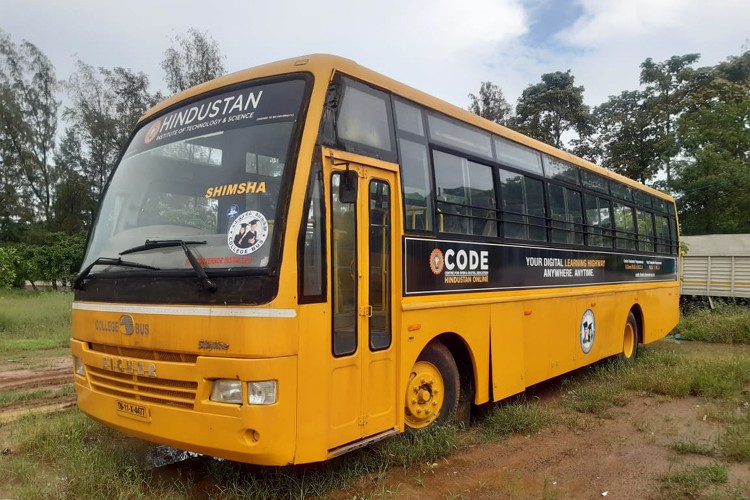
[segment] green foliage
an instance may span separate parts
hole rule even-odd
[[[226,71],[223,64],[224,58],[217,43],[210,35],[191,28],[186,35],[177,35],[172,41],[174,45],[165,51],[162,63],[168,88],[174,94],[223,75]]]
[[[583,102],[584,86],[574,86],[575,77],[569,71],[543,74],[541,82],[527,87],[523,92],[517,103],[516,110],[515,128],[521,132],[553,146],[564,149],[561,136],[568,131],[574,131],[581,135],[586,135],[590,134],[591,121],[590,110]]]
[[[598,133],[594,142],[597,151],[600,155],[600,165],[626,176],[644,183],[651,180],[658,172],[659,167],[656,135],[649,115],[644,105],[646,94],[640,91],[624,91],[618,96],[611,96],[609,100],[594,109],[594,117]]]
[[[750,359],[740,357],[728,360],[716,360],[706,359],[696,360],[690,363],[684,363],[678,355],[669,352],[645,351],[640,360],[641,369],[629,371],[623,381],[624,388],[647,393],[677,397],[695,396],[710,398],[726,398],[738,393],[746,384],[750,383]]]
[[[70,339],[70,329],[71,305],[73,297],[71,293],[53,292],[30,292],[19,290],[12,290],[4,291],[0,290],[0,351],[9,355],[21,351],[33,351],[68,346]]]
[[[72,102],[71,106],[65,108],[63,116],[70,123],[58,152],[56,160],[66,174],[58,187],[59,196],[56,208],[56,220],[68,226],[74,225],[69,219],[77,214],[79,221],[78,227],[84,227],[93,217],[94,205],[101,195],[105,185],[132,130],[143,113],[161,99],[161,94],[152,95],[148,90],[149,80],[145,73],[135,73],[128,69],[117,67],[113,69],[95,68],[78,60],[76,72],[66,82],[65,87]],[[81,218],[81,210],[86,215]]]
[[[738,57],[733,57],[715,67],[705,69],[692,84],[690,96],[685,103],[685,111],[677,122],[677,137],[685,158],[677,164],[677,178],[673,186],[683,194],[678,201],[684,234],[743,233],[750,232],[750,199],[747,195],[750,190],[750,135],[746,126],[750,121],[750,50]]]
[[[470,100],[469,111],[489,120],[502,125],[508,125],[512,118],[512,112],[511,107],[505,98],[503,93],[500,87],[488,81],[481,83],[480,89],[477,96],[471,93],[468,96]]]
[[[5,247],[0,247],[0,289],[7,289],[17,285],[19,276],[17,271],[19,263],[19,259],[18,250],[10,245]]]
[[[746,409],[744,415],[737,416],[733,415],[727,427],[720,436],[719,441],[719,447],[723,455],[729,459],[740,462],[750,462],[750,415]]]
[[[57,126],[57,112],[59,104],[56,98],[58,84],[52,63],[34,44],[24,41],[18,46],[0,29],[0,207],[0,218],[6,226],[13,217],[29,218],[34,215],[43,220],[50,220],[54,186],[57,174],[53,159]]]
[[[499,405],[487,416],[482,425],[481,432],[486,439],[495,440],[514,434],[530,435],[538,432],[553,425],[557,420],[554,414],[547,408],[525,401],[517,401]]]
[[[641,65],[640,81],[644,88],[645,101],[643,105],[652,125],[654,133],[656,155],[659,169],[665,169],[667,187],[671,187],[673,172],[673,159],[681,152],[676,136],[676,120],[684,108],[684,102],[689,89],[689,85],[695,74],[695,69],[691,66],[699,60],[700,54],[688,54],[680,56],[674,56],[667,60],[659,63],[654,62],[651,58],[647,58]]]
[[[706,488],[711,485],[724,484],[728,482],[729,475],[726,465],[719,463],[713,463],[713,464],[693,466],[685,470],[669,473],[661,476],[661,493],[667,498],[696,498]]]
[[[149,489],[144,487],[146,475],[129,447],[124,446],[126,439],[122,434],[102,426],[76,410],[72,410],[50,417],[40,414],[25,418],[15,428],[18,444],[14,454],[18,456],[6,462],[0,470],[0,481],[13,486],[17,498],[135,498],[149,496]],[[153,491],[151,496],[159,496],[157,491]]]
[[[702,309],[684,315],[673,332],[689,340],[731,344],[750,344],[750,311],[747,307],[728,305],[724,305],[714,310]]]

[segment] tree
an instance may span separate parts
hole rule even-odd
[[[71,172],[76,172],[90,188],[88,198],[95,203],[98,199],[123,147],[141,115],[162,98],[160,94],[150,95],[148,77],[143,73],[135,73],[130,70],[119,67],[112,69],[96,68],[79,61],[75,72],[65,84],[72,104],[65,108],[63,116],[70,124],[66,131],[58,156],[61,169],[68,173],[67,187],[71,188]]]
[[[678,202],[681,215],[681,225],[685,234],[750,233],[750,132],[750,52],[746,52],[739,57],[731,57],[725,62],[711,68],[705,68],[699,72],[702,76],[691,83],[691,90],[682,104],[684,110],[676,122],[675,141],[681,152],[680,160],[675,162],[676,177],[673,184],[679,195]]]
[[[567,132],[575,132],[579,135],[584,136],[590,133],[591,124],[590,110],[583,102],[584,86],[574,86],[574,76],[569,71],[543,74],[541,82],[527,87],[518,101],[516,108],[516,121],[517,129],[523,133],[559,148],[565,149],[562,140],[563,134]]]
[[[11,205],[16,205],[25,200],[31,203],[35,218],[45,221],[50,220],[54,185],[57,180],[53,156],[57,126],[57,114],[59,103],[55,98],[58,84],[52,62],[34,45],[24,40],[20,46],[13,43],[8,35],[0,31],[0,139],[2,170],[2,176],[4,183],[18,175],[15,189],[21,192],[15,196],[8,193],[8,184],[4,186],[3,195]]]
[[[481,83],[478,96],[471,93],[467,95],[471,101],[468,110],[486,119],[502,125],[508,126],[512,118],[511,111],[511,107],[506,100],[500,87],[488,81]]]
[[[652,124],[658,132],[656,147],[658,152],[658,167],[665,169],[667,188],[672,184],[672,162],[679,152],[679,148],[675,135],[676,121],[683,109],[690,82],[695,75],[692,65],[700,58],[700,54],[687,54],[682,56],[674,56],[667,60],[656,64],[651,58],[647,58],[641,65],[640,83],[645,86],[645,95],[644,108],[651,117]]]
[[[172,40],[173,46],[165,51],[162,66],[165,72],[165,78],[169,91],[174,94],[213,79],[226,73],[223,63],[225,57],[221,54],[218,44],[207,32],[203,33],[191,27],[186,36],[178,35]]]
[[[624,91],[618,96],[611,96],[606,102],[595,108],[593,115],[597,132],[594,141],[600,165],[637,181],[645,183],[653,179],[658,172],[658,164],[657,137],[652,123],[643,106],[645,93],[638,91]]]

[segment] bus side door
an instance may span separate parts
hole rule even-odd
[[[329,450],[396,427],[397,412],[396,347],[393,336],[394,218],[393,205],[396,177],[394,172],[339,159],[337,154],[327,177],[329,181],[331,257],[332,366],[329,382],[330,405]],[[356,183],[356,202],[344,199],[352,195],[352,183]]]

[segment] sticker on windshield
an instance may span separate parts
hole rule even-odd
[[[265,242],[268,235],[268,222],[264,215],[256,211],[247,211],[239,215],[233,222],[230,227],[228,234],[228,246],[233,253],[240,255],[245,255],[253,253],[259,249]]]
[[[232,204],[227,210],[227,218],[232,219],[239,214],[239,206],[236,204]]]

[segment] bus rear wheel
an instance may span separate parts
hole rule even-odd
[[[459,374],[455,360],[445,345],[440,342],[433,342],[428,344],[419,356],[410,373],[406,391],[405,404],[405,422],[408,429],[422,429],[434,424],[439,425],[446,424],[458,408],[459,403],[460,385]]]
[[[628,315],[623,335],[623,349],[618,358],[622,361],[628,363],[632,363],[635,359],[638,351],[639,337],[638,323],[632,310]]]

